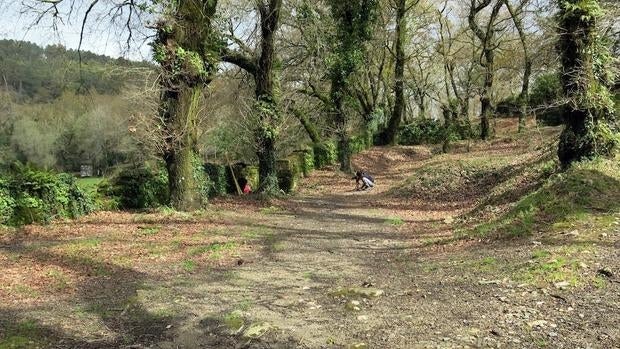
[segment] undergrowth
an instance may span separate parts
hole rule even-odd
[[[614,214],[620,207],[620,159],[599,159],[581,162],[576,164],[567,171],[554,174],[538,189],[526,195],[518,200],[512,209],[500,217],[461,232],[464,236],[491,237],[504,238],[528,236],[538,232],[557,232],[587,224],[592,230],[592,224],[607,225],[612,221],[604,218]]]

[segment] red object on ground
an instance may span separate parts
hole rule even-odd
[[[249,194],[253,191],[252,190],[249,184],[247,182],[243,189],[243,193],[245,194]]]

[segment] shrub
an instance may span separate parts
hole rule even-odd
[[[311,147],[307,149],[304,149],[296,151],[292,155],[296,157],[299,164],[302,172],[304,176],[308,177],[315,168],[315,160],[314,151]]]
[[[208,194],[210,197],[226,195],[228,192],[228,172],[226,166],[212,163],[208,163],[203,166],[209,178],[209,183]]]
[[[0,225],[7,224],[11,219],[13,215],[15,205],[15,201],[10,194],[9,189],[9,184],[6,178],[0,178]]]
[[[69,199],[65,206],[66,216],[70,218],[76,218],[94,211],[95,209],[95,204],[93,198],[80,188],[75,177],[69,174],[63,173],[58,175],[60,181],[67,187],[68,199]]]
[[[349,148],[352,154],[360,153],[361,152],[367,149],[372,145],[369,141],[369,137],[366,135],[362,134],[362,135],[351,137],[350,141]]]
[[[303,170],[304,176],[309,176],[315,168],[315,160],[314,151],[312,148],[308,148],[303,151]]]
[[[92,195],[97,210],[110,211],[118,210],[121,206],[119,197],[113,195],[113,188],[112,184],[109,179],[104,179],[97,184],[95,192]]]
[[[337,161],[337,148],[335,142],[325,142],[323,143],[314,144],[313,148],[314,152],[315,162],[315,168],[321,169],[333,164]]]
[[[562,108],[559,107],[557,102],[562,98],[562,88],[558,73],[554,72],[541,75],[537,77],[533,84],[530,96],[530,107],[536,111],[537,119],[538,120],[547,125],[556,126],[562,124],[563,120],[562,113]]]
[[[159,171],[144,167],[130,167],[122,170],[110,180],[107,195],[116,199],[121,209],[140,209],[161,207],[169,204],[169,193],[167,173],[161,169]]]
[[[25,166],[17,165],[12,168],[7,176],[8,180],[4,180],[1,189],[0,210],[5,224],[20,225],[34,223],[46,223],[56,218],[75,218],[93,211],[94,207],[92,199],[83,191],[79,188],[74,177],[68,174],[58,174]]]
[[[437,144],[443,142],[445,135],[443,123],[441,121],[430,119],[420,119],[410,124],[402,126],[399,132],[399,143],[403,145]]]
[[[259,182],[259,170],[258,166],[245,166],[240,172],[240,176],[248,181],[252,189],[254,190],[258,188]]]

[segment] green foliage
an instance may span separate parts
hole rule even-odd
[[[248,181],[250,185],[253,190],[258,187],[259,183],[259,168],[256,166],[245,166],[239,171],[240,177],[244,178]]]
[[[326,142],[322,143],[313,145],[315,164],[315,168],[322,169],[333,164],[337,161],[337,148],[335,142]]]
[[[15,205],[15,201],[11,195],[9,189],[10,189],[8,181],[6,178],[0,178],[0,225],[6,224],[10,221],[13,216]]]
[[[619,159],[604,160],[600,159],[577,163],[566,172],[556,174],[549,179],[542,188],[522,198],[511,211],[495,221],[478,226],[475,230],[477,234],[482,235],[494,234],[505,237],[526,236],[538,231],[547,231],[568,226],[574,226],[581,221],[595,222],[595,216],[602,216],[612,214],[618,210],[620,201],[620,163]],[[587,228],[592,229],[592,225]]]
[[[68,174],[58,174],[26,166],[16,165],[0,181],[0,224],[20,225],[34,223],[47,223],[56,218],[75,218],[93,211],[94,205],[91,198],[78,186],[74,177]]]
[[[204,167],[209,179],[208,195],[212,197],[217,196],[222,196],[228,194],[228,176],[229,178],[227,167],[224,165],[215,164],[211,163],[206,163]]]
[[[452,121],[447,127],[442,121],[431,119],[417,119],[412,123],[402,126],[399,131],[399,144],[404,145],[439,144],[447,140],[450,142],[476,137],[471,128],[465,121],[459,119]]]
[[[12,323],[4,329],[3,335],[0,338],[0,349],[26,349],[46,347],[47,345],[43,329],[35,321],[30,320],[29,320]]]
[[[193,153],[192,164],[192,174],[197,192],[201,203],[205,205],[208,201],[209,195],[211,188],[209,178],[204,168],[204,164],[201,158],[197,153]],[[167,184],[168,179],[167,175],[163,177],[165,178]]]
[[[559,10],[557,15],[559,36],[558,48],[561,62],[561,78],[564,95],[569,101],[564,107],[566,127],[560,138],[558,157],[565,168],[577,161],[601,155],[612,155],[614,150],[620,143],[618,121],[615,114],[615,107],[610,88],[614,84],[616,73],[613,68],[616,60],[611,53],[609,40],[600,33],[599,20],[603,13],[597,0],[558,0]]]
[[[258,124],[255,131],[260,140],[275,142],[278,137],[278,130],[276,126],[279,124],[280,116],[276,102],[266,97],[261,97],[255,104],[255,109],[258,116],[257,120]]]
[[[397,217],[391,217],[386,219],[385,220],[385,224],[396,226],[400,226],[406,223],[401,218]]]
[[[131,167],[122,170],[111,179],[109,187],[105,189],[108,197],[114,198],[118,201],[120,209],[140,209],[161,207],[169,204],[169,196],[168,177],[166,171],[151,169],[147,167]]]
[[[350,138],[349,144],[349,148],[351,152],[351,154],[354,154],[362,152],[372,146],[371,141],[368,136],[364,135],[358,135],[360,136],[355,136]]]
[[[292,192],[296,189],[297,185],[303,174],[302,169],[302,164],[298,156],[293,155],[288,158],[284,160],[280,160],[277,162],[278,174],[278,184],[280,189],[288,193]]]
[[[555,126],[559,125],[563,122],[562,111],[557,105],[562,97],[562,88],[558,73],[556,72],[552,72],[541,75],[537,77],[533,84],[530,95],[529,106],[535,111],[537,119],[547,125]]]
[[[444,128],[443,123],[437,120],[429,119],[418,119],[413,123],[405,125],[400,128],[398,139],[400,144],[405,145],[436,144],[443,142],[444,138]]]
[[[295,153],[298,157],[302,172],[304,176],[308,177],[315,168],[315,163],[314,148],[306,148]]]
[[[152,68],[152,64],[133,62],[123,59],[115,59],[86,51],[82,51],[82,66],[78,64],[78,52],[59,45],[52,45],[42,48],[29,42],[8,40],[0,40],[0,55],[3,59],[0,65],[6,83],[10,88],[18,93],[20,99],[37,102],[50,102],[61,96],[66,91],[88,91],[115,95],[120,93],[125,83],[129,81],[144,78],[139,70],[130,68]]]

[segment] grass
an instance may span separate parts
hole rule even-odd
[[[391,217],[384,220],[385,224],[396,226],[400,226],[405,224],[404,220],[400,218],[396,217]]]
[[[539,249],[533,251],[529,263],[516,269],[513,276],[516,280],[541,286],[562,282],[568,282],[571,287],[584,285],[596,282],[595,278],[583,272],[585,264],[584,262],[595,248],[594,246],[566,246],[552,251]]]
[[[260,209],[260,212],[263,214],[274,214],[282,212],[282,209],[278,208],[280,207],[272,206],[268,206],[270,207],[265,207]]]
[[[2,337],[0,337],[0,349],[27,349],[43,347],[45,346],[44,336],[42,335],[42,331],[36,322],[31,320],[27,320],[8,326],[5,333],[2,333]]]
[[[29,286],[20,284],[16,284],[18,285],[14,285],[12,289],[15,293],[28,298],[35,298],[39,297],[40,293],[36,290]]]
[[[90,177],[88,178],[78,178],[77,180],[77,184],[80,188],[88,193],[92,193],[96,192],[98,185],[105,179],[102,177]]]
[[[153,236],[157,234],[161,231],[161,227],[154,226],[156,227],[140,227],[138,231],[136,233],[137,235],[145,237]]]
[[[245,324],[245,320],[244,319],[243,314],[240,310],[237,310],[225,315],[223,319],[223,321],[226,326],[230,331],[235,332],[236,332],[243,328]]]
[[[189,260],[184,260],[181,265],[183,269],[187,272],[194,272],[197,267],[197,265],[195,261],[191,260],[187,259]]]
[[[61,271],[59,270],[50,270],[47,274],[47,276],[51,279],[51,283],[50,284],[51,288],[57,290],[57,291],[61,291],[65,290],[69,287],[70,281],[69,277]]]
[[[92,252],[99,250],[103,241],[99,238],[85,238],[87,239],[74,240],[67,244],[62,246],[63,251],[67,253],[68,256],[73,257],[82,257],[86,254],[92,254]]]
[[[571,227],[579,227],[587,224],[590,231],[605,228],[612,224],[614,220],[612,216],[620,207],[620,159],[604,160],[600,159],[576,164],[566,172],[553,175],[541,188],[518,200],[514,208],[504,215],[490,222],[481,224],[465,232],[464,235],[479,236],[488,236],[519,237],[528,236],[540,231],[554,232]]]
[[[228,242],[224,243],[213,243],[208,245],[195,247],[188,250],[188,256],[197,256],[202,255],[208,253],[216,254],[220,253],[224,251],[230,251],[235,249],[239,246],[234,242]]]

